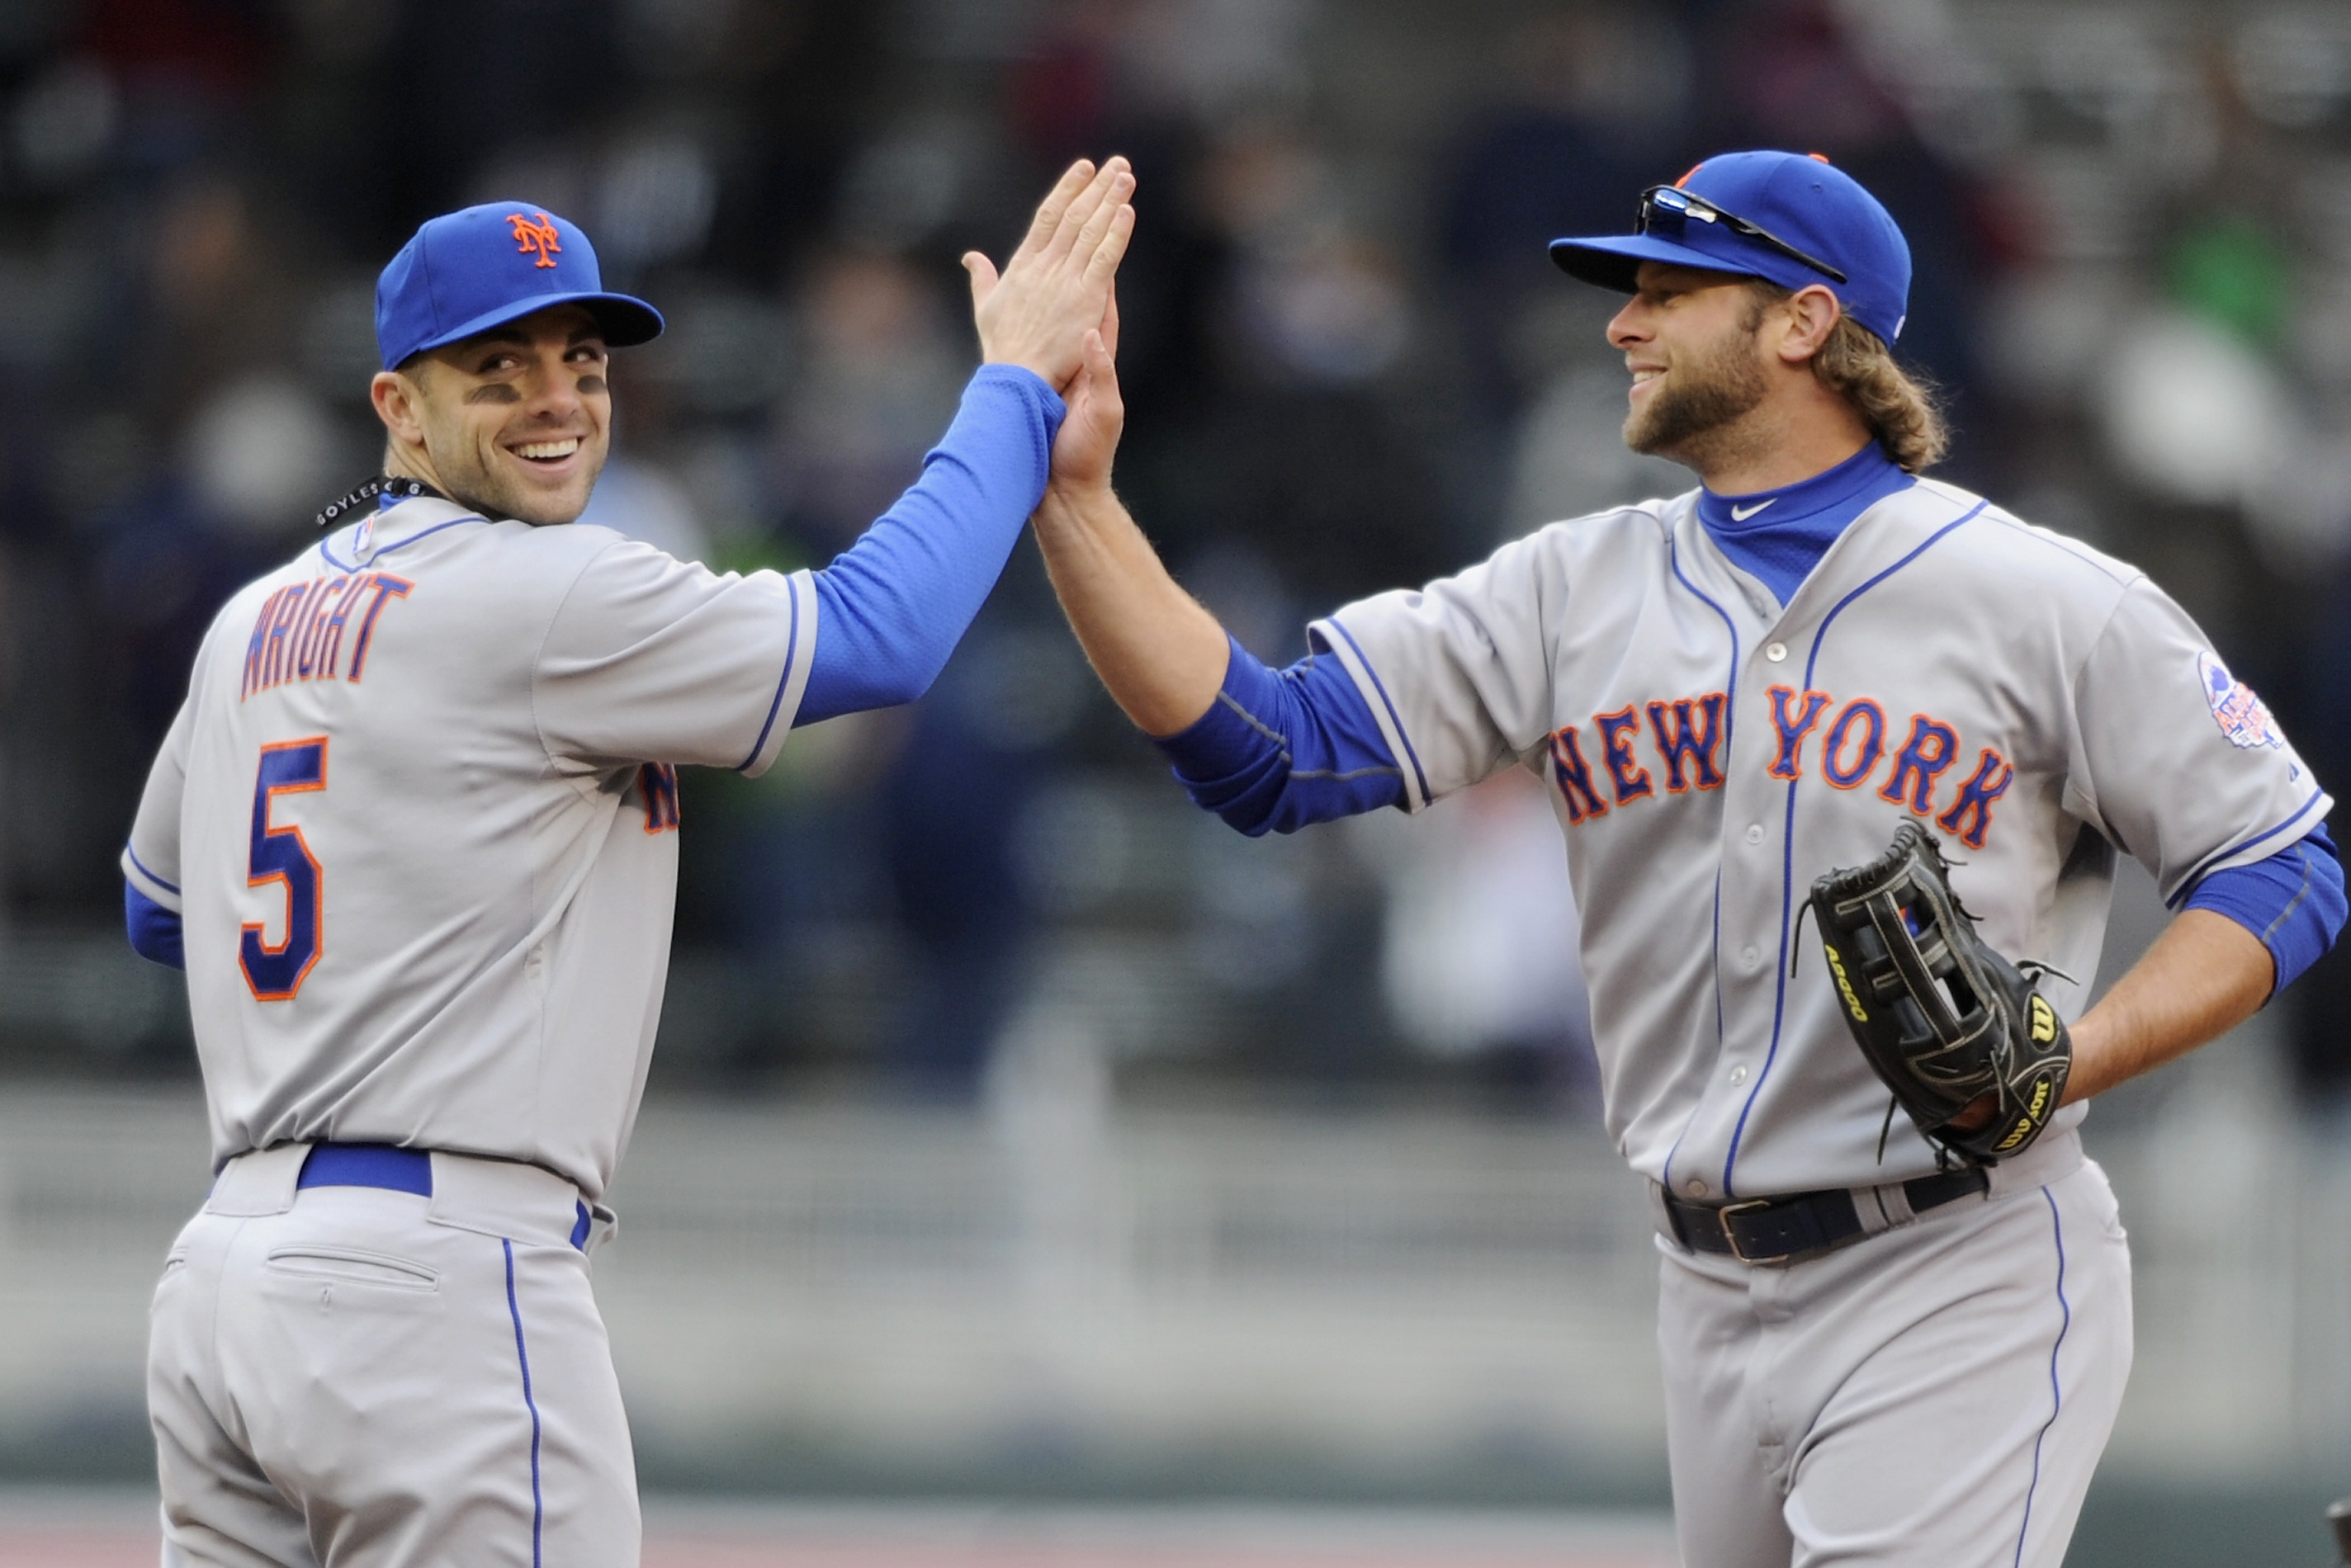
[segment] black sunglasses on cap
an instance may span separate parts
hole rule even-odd
[[[1849,282],[1844,272],[1791,244],[1760,227],[1674,185],[1656,185],[1642,192],[1635,234],[1647,234],[1657,226],[1667,226],[1678,234],[1689,220],[1719,224],[1732,232],[1756,241],[1842,285]]]

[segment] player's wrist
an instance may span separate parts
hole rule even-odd
[[[1055,367],[1049,358],[1040,353],[1024,350],[993,354],[983,348],[982,369],[1024,371],[1034,376],[1057,394],[1069,378],[1065,373],[1057,379]]]
[[[1082,521],[1089,516],[1102,514],[1119,504],[1110,472],[1106,469],[1098,473],[1071,474],[1056,472],[1049,481],[1040,510],[1052,509],[1058,516],[1066,516],[1074,521]]]

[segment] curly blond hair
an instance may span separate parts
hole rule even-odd
[[[1944,459],[1949,446],[1949,431],[1936,388],[1906,371],[1894,358],[1886,342],[1848,315],[1842,315],[1812,363],[1815,377],[1847,400],[1891,460],[1907,472],[1919,473]],[[1760,326],[1763,307],[1792,296],[1792,292],[1760,278],[1749,281],[1758,298],[1753,320]]]

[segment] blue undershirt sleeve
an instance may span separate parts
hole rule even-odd
[[[1338,661],[1311,656],[1277,674],[1233,640],[1223,686],[1207,713],[1188,729],[1156,741],[1193,802],[1251,836],[1405,804],[1403,777],[1361,692]]]
[[[1035,374],[1015,366],[984,365],[966,389],[959,411],[937,447],[927,454],[920,479],[846,551],[812,576],[819,601],[818,637],[796,725],[912,701],[927,691],[991,590],[1046,487],[1053,441],[1067,410],[1061,399]]]
[[[142,957],[181,971],[185,968],[182,916],[150,898],[137,886],[125,879],[125,917],[130,945]]]
[[[2216,872],[2203,878],[2185,901],[2184,908],[2209,909],[2236,921],[2259,938],[2272,953],[2276,971],[2272,995],[2286,987],[2329,950],[2345,923],[2347,910],[2344,874],[2335,846],[2323,824],[2286,848],[2261,861]]]

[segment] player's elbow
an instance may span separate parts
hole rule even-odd
[[[133,950],[145,959],[175,969],[185,969],[183,936],[181,916],[147,898],[136,886],[125,880],[125,917],[128,940]]]
[[[1273,815],[1252,804],[1227,808],[1216,813],[1227,825],[1244,836],[1253,838],[1262,837],[1270,831],[1293,831],[1298,823],[1285,826],[1277,822]]]
[[[936,683],[954,650],[956,639],[905,624],[879,628],[870,624],[844,622],[830,640],[820,642],[803,711],[823,717],[903,705],[924,698]]]
[[[1283,794],[1281,778],[1230,778],[1206,783],[1186,779],[1179,770],[1176,776],[1194,804],[1248,837],[1260,837],[1277,826],[1278,807]]]
[[[936,649],[923,647],[907,649],[897,660],[877,671],[872,689],[872,701],[867,705],[874,708],[895,706],[917,701],[928,694],[941,675],[953,650],[952,646]]]

